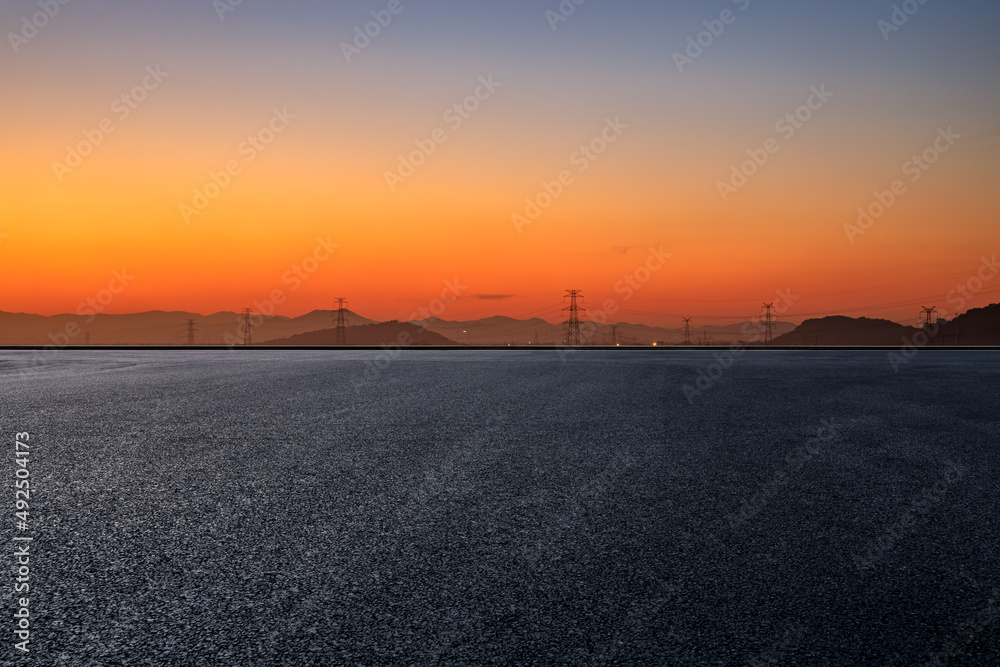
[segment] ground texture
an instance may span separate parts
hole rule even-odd
[[[881,352],[756,352],[718,357],[706,352],[117,352],[0,353],[0,432],[5,434],[6,539],[31,534],[31,663],[39,665],[695,665],[778,664],[845,665],[1000,664],[1000,357],[990,353],[924,351],[900,366]],[[31,433],[31,525],[26,534],[14,528],[14,433]],[[13,649],[13,621],[7,613],[3,664],[29,664]],[[7,590],[13,591],[14,561],[9,558]]]

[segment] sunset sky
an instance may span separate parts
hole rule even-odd
[[[1000,253],[1000,39],[1000,4],[987,1],[905,3],[909,17],[887,0],[587,1],[563,18],[558,0],[244,1],[234,9],[221,0],[75,0],[46,17],[35,0],[8,0],[1,5],[4,143],[0,179],[5,211],[0,220],[1,311],[65,313],[109,285],[115,270],[133,276],[106,312],[239,310],[280,290],[285,300],[277,312],[292,317],[349,297],[351,309],[373,319],[404,318],[433,301],[455,278],[464,289],[441,317],[461,320],[497,314],[558,320],[564,290],[582,289],[592,309],[611,298],[621,311],[611,319],[674,326],[681,315],[723,321],[747,318],[786,288],[800,298],[782,316],[796,321],[815,314],[883,316],[912,323],[924,304],[955,314],[945,295],[975,276],[984,259]],[[895,181],[900,195],[863,229],[857,226],[859,207],[877,212]],[[1000,301],[1000,277],[965,302],[970,308]],[[557,196],[531,221],[528,202],[545,193],[545,182]],[[753,155],[763,162],[744,182],[732,174]],[[365,24],[389,16],[374,38],[354,41]],[[419,150],[426,147],[411,175],[399,162]],[[924,169],[910,161],[927,150],[935,162]],[[671,257],[652,260],[651,247]]]

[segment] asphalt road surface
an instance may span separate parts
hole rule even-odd
[[[991,352],[922,352],[895,368],[884,352],[752,352],[721,359],[703,351],[589,352],[67,352],[0,352],[6,553],[30,535],[30,658],[15,649],[17,562],[7,555],[4,665],[998,665],[1000,655],[1000,357]],[[15,527],[15,442],[17,432],[30,433],[30,517],[26,530]]]

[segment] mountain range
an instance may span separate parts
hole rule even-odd
[[[79,316],[67,314],[49,316],[0,312],[0,346],[146,345],[184,345],[187,339],[189,320],[194,322],[194,341],[199,345],[242,345],[246,317],[236,312],[220,312],[205,316],[186,312],[155,311],[131,314]],[[537,318],[523,320],[502,316],[465,321],[430,318],[410,323],[379,322],[347,310],[347,345],[392,345],[403,331],[417,345],[565,345],[566,326]],[[833,316],[805,320],[799,325],[784,321],[774,323],[775,345],[899,345],[912,340],[922,329],[880,319]],[[251,320],[251,343],[273,345],[332,345],[335,341],[335,311],[317,310],[297,317],[259,316]],[[940,320],[930,333],[934,334],[930,344],[1000,345],[1000,303],[988,307],[971,310],[949,321]],[[580,331],[585,345],[645,345],[658,344],[677,345],[685,343],[685,330],[628,323],[601,325],[583,320]],[[762,344],[763,332],[759,322],[741,322],[728,325],[692,327],[689,333],[691,345]]]
[[[0,346],[29,345],[183,345],[187,340],[187,320],[194,320],[196,345],[230,345],[243,343],[244,315],[233,312],[220,312],[205,316],[181,311],[152,311],[132,314],[77,316],[66,314],[49,316],[0,312]],[[451,321],[431,318],[414,323],[450,341],[460,344],[487,345],[564,345],[567,327],[538,318],[523,320],[500,316],[468,321]],[[336,315],[332,310],[316,310],[301,316],[291,318],[283,316],[258,317],[251,321],[251,339],[254,344],[272,344],[305,334],[316,334],[316,339],[329,342],[289,344],[334,344],[334,333],[322,333],[333,328]],[[585,343],[607,345],[614,343],[648,345],[657,342],[675,344],[684,342],[684,330],[648,326],[642,324],[622,323],[612,326],[582,322]],[[696,327],[691,330],[691,343],[706,342],[721,344],[736,342],[748,325],[758,331],[756,323],[737,323],[732,325]],[[348,344],[367,345],[367,332],[356,343],[352,338],[356,327],[378,322],[347,310]],[[775,326],[775,335],[792,331],[796,325],[779,321]]]
[[[67,314],[49,316],[0,312],[0,345],[183,345],[186,340],[188,320],[195,320],[195,343],[205,345],[243,344],[244,316],[234,312],[220,312],[205,316],[187,312],[150,311],[142,313],[111,315],[76,316]],[[316,310],[301,316],[292,318],[281,316],[263,317],[251,322],[252,342],[257,343],[332,327],[335,321],[334,310]],[[349,313],[350,324],[370,324],[376,322],[354,313]]]

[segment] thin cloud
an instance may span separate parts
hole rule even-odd
[[[631,245],[629,246],[616,246],[612,248],[612,251],[617,254],[624,255],[630,251],[639,247],[637,246]]]
[[[480,294],[478,295],[474,295],[474,298],[481,300],[502,300],[512,298],[517,295],[501,294]]]

